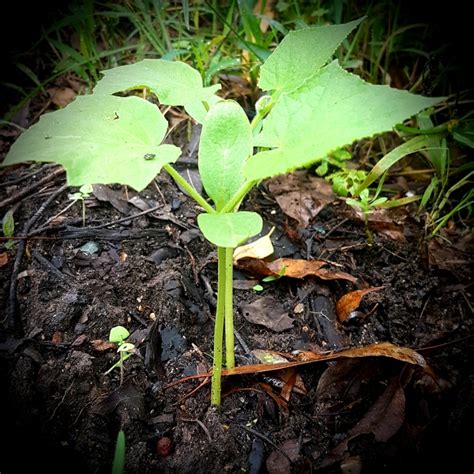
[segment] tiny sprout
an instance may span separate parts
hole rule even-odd
[[[118,367],[120,368],[120,383],[122,386],[123,380],[123,364],[131,355],[135,353],[136,349],[134,344],[126,342],[125,341],[130,335],[129,331],[122,326],[116,326],[111,329],[109,336],[109,341],[118,345],[117,351],[120,357],[118,362],[117,362],[109,369],[105,373],[105,375],[109,374],[112,370]]]
[[[79,188],[79,191],[71,195],[69,195],[69,199],[75,201],[73,202],[79,201],[83,202],[82,203],[82,216],[83,226],[85,226],[85,199],[87,199],[93,191],[93,188],[91,184],[85,184]]]

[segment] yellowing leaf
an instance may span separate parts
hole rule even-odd
[[[262,237],[249,244],[242,246],[238,247],[234,250],[233,257],[234,264],[240,260],[246,258],[253,258],[262,259],[267,257],[272,254],[274,250],[270,237],[274,230],[274,226],[269,232],[269,233]]]

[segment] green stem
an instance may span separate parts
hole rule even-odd
[[[216,213],[215,209],[195,190],[195,188],[188,183],[170,164],[164,164],[163,168],[173,179],[176,183],[182,187],[206,212],[211,214]]]
[[[255,184],[255,181],[246,181],[242,186],[227,203],[220,211],[220,213],[225,213],[234,212],[235,207],[240,203],[245,196],[252,188]]]
[[[226,368],[235,368],[234,341],[233,308],[233,248],[225,248],[225,287],[224,302],[225,324],[225,336],[226,358]]]
[[[218,258],[218,282],[217,305],[214,333],[214,342],[213,369],[211,383],[211,404],[216,405],[220,405],[221,401],[221,382],[222,364],[223,342],[224,329],[225,307],[226,271],[226,248],[219,247],[217,248]]]

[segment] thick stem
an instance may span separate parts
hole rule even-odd
[[[176,183],[184,189],[206,212],[211,214],[216,213],[215,209],[195,190],[195,188],[188,183],[170,164],[164,164],[163,168],[173,179]]]
[[[222,247],[217,247],[218,259],[218,282],[217,305],[214,333],[214,345],[213,366],[213,370],[211,382],[211,404],[216,405],[220,405],[221,401],[221,380],[222,364],[223,342],[225,310],[226,270],[226,249]]]
[[[225,248],[225,299],[224,303],[225,319],[225,336],[226,358],[226,367],[230,369],[235,367],[234,342],[233,308],[233,248]]]

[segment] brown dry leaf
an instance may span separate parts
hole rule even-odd
[[[473,248],[473,235],[470,233],[459,239],[456,244],[448,244],[446,241],[439,238],[434,238],[430,240],[427,246],[428,254],[428,258],[430,266],[434,266],[443,270],[454,271],[459,271],[459,266],[468,266],[472,262]]]
[[[230,369],[223,369],[222,375],[233,375],[257,373],[272,371],[311,363],[321,361],[336,360],[342,358],[381,357],[386,357],[391,358],[414,365],[418,365],[428,370],[428,366],[423,356],[410,348],[397,346],[387,342],[373,344],[363,347],[359,347],[338,351],[332,351],[320,353],[308,352],[302,352],[298,354],[297,359],[286,363],[248,365]],[[290,353],[285,355],[290,359],[293,357]]]
[[[303,278],[307,276],[316,276],[324,280],[343,279],[356,283],[357,279],[351,275],[340,271],[334,271],[322,268],[327,262],[316,260],[310,260],[283,258],[268,262],[258,259],[247,259],[237,262],[236,266],[240,269],[262,276],[283,276],[293,278]]]
[[[72,89],[68,87],[53,87],[46,89],[49,95],[53,104],[61,108],[65,107],[74,100],[76,96],[76,92]]]
[[[5,266],[8,262],[9,261],[8,254],[7,252],[3,252],[1,253],[0,254],[0,267],[1,267]]]
[[[291,463],[297,461],[299,457],[301,447],[299,438],[293,438],[295,439],[290,439],[278,446],[278,448],[271,452],[266,462],[266,466],[268,474],[287,474],[291,472]]]
[[[311,175],[308,171],[304,170],[276,177],[268,181],[268,189],[274,195],[277,202],[280,207],[285,214],[294,219],[303,227],[307,227],[312,219],[328,204],[334,201],[336,197],[332,189],[332,185],[322,178]]]
[[[62,332],[58,331],[56,331],[52,336],[51,342],[56,345],[61,344],[63,341],[64,334]]]
[[[93,195],[100,201],[104,202],[108,202],[116,209],[121,213],[125,215],[130,215],[130,208],[127,201],[125,194],[122,190],[114,190],[107,186],[99,184],[95,184],[93,187]]]
[[[267,257],[273,253],[274,249],[270,238],[275,228],[274,226],[267,234],[251,243],[235,248],[233,255],[234,264],[240,260],[246,258],[251,258],[262,259]]]
[[[255,15],[259,16],[263,16],[260,22],[260,29],[264,34],[268,29],[270,25],[267,20],[272,20],[274,17],[274,12],[272,8],[273,0],[258,0],[255,5],[253,11]],[[264,7],[262,12],[262,6]]]
[[[378,291],[384,288],[383,286],[379,286],[360,290],[353,291],[344,295],[340,298],[336,304],[336,311],[338,318],[340,322],[345,322],[349,317],[352,312],[358,308],[363,297],[367,294],[373,292]]]
[[[276,332],[284,331],[293,327],[293,321],[280,303],[275,299],[271,297],[263,297],[249,304],[243,304],[240,306],[242,313],[246,320],[252,323],[262,325]]]
[[[369,229],[374,230],[392,240],[400,242],[404,242],[406,239],[403,230],[403,226],[394,221],[394,220],[391,216],[394,210],[392,209],[376,209],[368,215]],[[352,217],[360,221],[365,222],[365,217],[361,210],[357,209],[351,208],[351,213]]]
[[[100,340],[93,340],[92,339],[91,344],[96,351],[102,352],[113,349],[116,349],[116,345],[110,342],[99,339]]]
[[[350,440],[362,434],[369,433],[373,433],[377,442],[385,442],[398,432],[404,421],[405,415],[405,395],[403,389],[400,385],[398,377],[394,377],[386,388],[384,392],[358,423],[349,431],[346,439],[334,448],[328,456],[323,461],[321,467],[325,467],[345,458],[348,451],[348,445]]]

